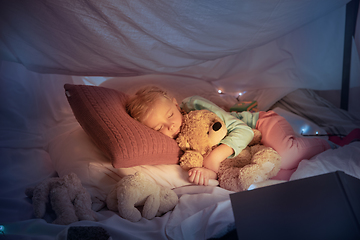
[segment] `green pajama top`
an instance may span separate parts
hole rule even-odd
[[[253,113],[245,111],[240,113],[241,112],[235,112],[229,113],[224,110],[210,101],[206,99],[199,96],[193,96],[184,99],[180,106],[184,111],[189,112],[195,110],[199,110],[206,109],[214,113],[223,120],[226,126],[228,134],[220,143],[225,144],[232,148],[234,150],[234,154],[228,157],[231,158],[237,156],[248,144],[252,139],[254,135],[252,129],[255,128],[259,116],[259,112]]]

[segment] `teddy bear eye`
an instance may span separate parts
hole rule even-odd
[[[215,122],[212,127],[212,128],[214,131],[218,131],[222,126],[223,125],[219,122]]]

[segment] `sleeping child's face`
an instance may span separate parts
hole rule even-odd
[[[175,98],[172,100],[162,97],[155,101],[146,118],[142,122],[143,124],[172,138],[176,138],[179,132],[180,132],[180,128],[182,124],[182,115],[180,111],[179,107]]]

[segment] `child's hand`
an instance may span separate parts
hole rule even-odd
[[[189,181],[193,183],[198,185],[202,185],[207,186],[209,182],[209,179],[217,179],[217,175],[214,171],[204,168],[193,168],[189,170]]]

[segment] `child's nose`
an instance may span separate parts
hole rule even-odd
[[[171,130],[175,127],[175,123],[171,122],[169,122],[168,127],[169,130]]]

